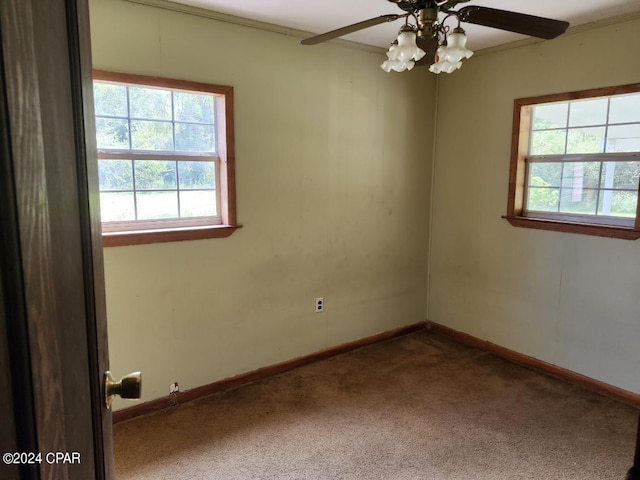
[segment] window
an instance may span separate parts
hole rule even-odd
[[[628,239],[640,239],[639,190],[640,164],[640,84],[630,85],[516,100],[514,107],[514,119],[507,220],[515,226]]]
[[[226,237],[236,230],[233,140],[233,88],[229,87],[100,71],[94,71],[94,90],[101,213],[104,246],[112,246],[219,237]]]

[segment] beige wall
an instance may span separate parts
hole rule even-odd
[[[477,56],[469,60],[458,73],[440,78],[437,146],[434,185],[429,318],[434,321],[551,363],[635,392],[640,390],[640,242],[601,238],[512,227],[500,217],[506,213],[509,159],[513,102],[515,98],[640,82],[640,19],[631,20],[541,43]]]
[[[168,394],[170,383],[177,381],[183,390],[404,325],[424,320],[427,288],[427,252],[435,79],[423,69],[406,74],[387,74],[377,67],[385,55],[334,45],[301,47],[298,38],[116,0],[91,0],[93,58],[95,68],[231,85],[235,88],[238,217],[244,227],[229,238],[105,249],[105,261],[111,368],[117,376],[136,369],[143,370],[145,401]],[[325,313],[313,314],[316,296],[325,297]]]

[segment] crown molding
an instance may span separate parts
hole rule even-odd
[[[582,33],[612,25],[640,19],[640,10],[637,11],[607,18],[569,28],[566,33],[558,38]],[[521,40],[478,50],[475,54],[479,56],[501,52],[503,51],[549,41],[549,40],[534,38],[529,38]]]
[[[306,38],[315,34],[297,29],[285,27],[265,22],[258,21],[192,6],[180,4],[166,0],[126,0],[124,1],[143,5],[201,17],[232,24],[299,38]],[[383,54],[386,50],[382,48],[346,40],[337,39],[327,42],[335,45],[375,53]]]

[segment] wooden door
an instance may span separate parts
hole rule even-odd
[[[0,463],[0,479],[111,480],[113,476],[111,417],[101,397],[103,373],[108,369],[102,254],[99,215],[91,69],[88,0],[0,0],[0,65],[0,222],[0,430],[2,455],[13,451],[33,453],[31,464],[5,464],[6,458]]]

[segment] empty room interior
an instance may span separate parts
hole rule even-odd
[[[388,47],[340,39],[311,46],[299,44],[309,27],[290,28],[274,17],[249,18],[161,0],[90,0],[91,44],[95,78],[110,86],[115,74],[232,87],[233,100],[226,96],[227,155],[233,152],[235,171],[215,175],[233,183],[233,200],[217,200],[233,210],[233,229],[218,238],[131,241],[105,240],[104,254],[110,369],[117,377],[139,369],[144,377],[140,401],[114,400],[117,478],[505,478],[623,478],[633,461],[640,391],[640,226],[637,194],[640,157],[640,4],[621,1],[619,11],[599,4],[597,20],[584,21],[549,41],[521,36],[493,46],[474,47],[473,29],[464,24],[474,54],[452,73],[433,74],[425,66],[397,73],[380,69]],[[604,119],[579,124],[580,102],[606,103]],[[351,22],[328,18],[326,31],[380,14],[364,10]],[[552,123],[546,109],[564,108],[565,124]],[[101,126],[111,119],[97,105],[99,149]],[[507,2],[510,10],[527,13],[528,2]],[[386,13],[402,13],[393,3],[377,0]],[[469,3],[505,9],[505,2],[474,1]],[[101,166],[123,156],[99,156]],[[557,151],[550,132],[564,137]],[[390,43],[405,20],[394,22]],[[562,20],[552,9],[543,16]],[[623,180],[613,169],[630,171]],[[120,195],[104,189],[104,199]]]

